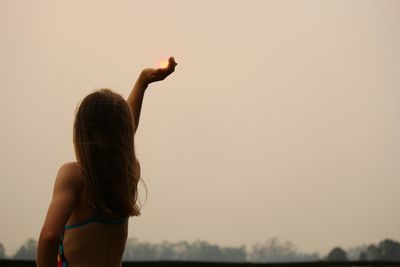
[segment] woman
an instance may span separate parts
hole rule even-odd
[[[137,204],[137,187],[140,177],[140,166],[135,156],[134,147],[134,134],[138,126],[142,102],[146,88],[150,83],[163,80],[173,72],[177,64],[172,56],[168,62],[168,66],[164,68],[154,69],[149,68],[142,71],[127,101],[119,95],[107,89],[101,89],[89,95],[82,101],[76,114],[74,125],[74,147],[77,161],[64,164],[59,169],[54,186],[53,195],[39,238],[36,262],[38,267],[69,266],[73,267],[82,266],[121,266],[122,259],[128,232],[128,217],[140,215],[140,210]]]

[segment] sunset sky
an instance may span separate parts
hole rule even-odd
[[[164,82],[152,85],[146,91],[139,128],[135,140],[137,156],[142,166],[142,175],[149,192],[141,216],[130,219],[129,236],[149,242],[206,240],[214,244],[237,246],[244,244],[250,246],[274,237],[293,242],[301,251],[326,253],[335,246],[346,248],[366,243],[376,243],[386,238],[400,240],[400,178],[400,15],[400,0],[323,1],[318,0],[268,1],[203,0],[199,1],[50,1],[0,0],[0,98],[1,147],[0,170],[0,241],[10,256],[29,238],[37,239],[50,201],[56,172],[63,163],[75,160],[72,142],[72,126],[75,110],[80,100],[96,89],[107,87],[127,97],[142,68],[155,66],[170,55],[178,62],[176,72]]]

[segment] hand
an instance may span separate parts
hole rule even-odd
[[[173,73],[177,64],[174,59],[173,57],[170,57],[168,61],[169,63],[167,67],[165,68],[156,68],[158,69],[150,68],[144,69],[140,75],[139,78],[144,85],[146,86],[151,83],[163,80],[167,77],[172,73]]]

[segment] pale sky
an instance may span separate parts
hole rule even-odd
[[[80,100],[95,89],[109,87],[127,97],[140,69],[155,66],[160,59],[173,55],[178,63],[176,72],[164,82],[150,86],[144,99],[139,131],[135,138],[137,154],[149,192],[141,217],[130,218],[129,236],[150,242],[203,240],[222,245],[251,245],[273,237],[292,242],[302,251],[326,253],[335,246],[346,248],[365,243],[376,243],[386,238],[400,240],[399,187],[400,189],[400,123],[400,1],[319,1],[235,1],[231,0],[171,1],[32,1],[0,0],[0,70],[1,106],[0,211],[1,215],[0,240],[10,255],[29,238],[37,239],[50,201],[55,176],[61,164],[75,160],[72,143],[72,126],[75,109]]]

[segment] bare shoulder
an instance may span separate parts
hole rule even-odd
[[[71,186],[80,191],[83,185],[83,175],[80,167],[78,163],[76,162],[68,162],[61,165],[58,171],[57,178],[57,183],[64,186]]]
[[[61,170],[68,173],[72,175],[82,175],[80,166],[79,166],[78,162],[68,162],[61,165],[60,170]]]

